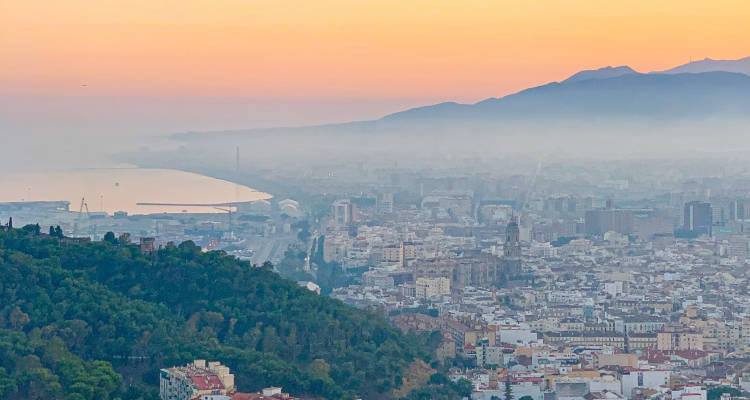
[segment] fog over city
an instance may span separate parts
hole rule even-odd
[[[617,159],[699,156],[730,153],[738,156],[749,150],[740,138],[748,133],[750,57],[735,61],[702,60],[657,73],[646,74],[624,67],[585,70],[571,76],[499,98],[482,99],[476,103],[442,102],[431,98],[331,99],[268,99],[168,97],[42,96],[3,95],[2,138],[16,149],[2,159],[7,169],[80,168],[133,163],[125,153],[176,151],[184,158],[196,151],[203,159],[212,155],[217,163],[238,145],[249,150],[255,162],[280,166],[291,162],[328,162],[332,151],[338,160],[357,160],[387,164],[400,159],[418,168],[420,161],[495,157],[500,154],[525,154],[531,158],[606,158]],[[32,153],[34,162],[23,158]]]
[[[191,131],[207,131],[306,125],[374,118],[410,107],[424,104],[431,99],[266,99],[207,97],[100,96],[94,95],[39,96],[4,94],[0,96],[0,139],[14,149],[1,160],[3,168],[17,170],[53,168],[81,168],[106,166],[115,163],[113,156],[124,151],[145,148],[155,150],[175,148],[180,142],[170,140],[170,134]]]

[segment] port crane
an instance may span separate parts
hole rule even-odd
[[[79,209],[79,218],[81,218],[84,216],[83,212],[85,208],[85,216],[89,217],[89,209],[84,197],[82,197]]]
[[[85,217],[88,218],[89,216],[89,209],[84,197],[82,197],[81,202],[79,208],[79,214],[77,217],[77,221],[78,221],[82,221]],[[82,232],[80,232],[80,227],[78,223],[79,222],[75,222],[74,224],[73,231],[74,234],[78,234]],[[85,215],[84,213],[85,210]]]

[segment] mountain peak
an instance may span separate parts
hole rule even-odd
[[[750,108],[750,75],[720,71],[704,73],[660,74],[646,74],[638,73],[627,67],[609,67],[593,71],[584,71],[560,83],[555,82],[499,98],[492,98],[473,104],[442,103],[437,105],[403,111],[384,117],[384,121],[444,121],[450,119],[466,121],[483,121],[518,120],[531,117],[537,121],[544,116],[550,118],[599,118],[614,117],[666,119],[715,115],[736,116],[745,114]]]
[[[562,82],[567,83],[594,79],[605,79],[617,77],[628,74],[635,74],[639,73],[628,66],[620,66],[616,67],[609,66],[593,70],[588,70],[580,71]]]
[[[708,57],[702,60],[693,61],[664,71],[660,71],[656,73],[674,74],[679,73],[699,73],[721,71],[740,73],[750,75],[750,57],[734,60],[715,60]]]

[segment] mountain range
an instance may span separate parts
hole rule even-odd
[[[490,98],[474,104],[462,104],[450,102],[411,109],[385,116],[384,121],[432,119],[515,120],[529,118],[584,118],[621,117],[669,119],[678,117],[743,116],[750,112],[750,58],[733,61],[716,61],[706,60],[689,63],[660,73],[640,73],[627,66],[611,67],[578,72],[562,82],[553,82],[499,98]]]
[[[569,83],[594,79],[602,79],[613,78],[628,74],[637,74],[637,72],[628,66],[610,67],[612,66],[606,67],[594,70],[588,70],[580,71],[562,82],[565,83]]]
[[[679,73],[696,73],[720,71],[741,73],[743,74],[750,75],[750,57],[746,57],[738,60],[713,60],[709,58],[702,60],[691,62],[665,71],[661,71],[661,73],[670,73],[674,74]]]
[[[220,134],[240,137],[246,134],[265,133],[315,134],[322,132],[336,134],[370,132],[432,131],[437,130],[448,132],[457,128],[471,128],[475,131],[488,127],[495,133],[497,124],[531,123],[554,129],[559,121],[605,122],[609,120],[669,123],[671,121],[703,121],[716,119],[746,120],[750,114],[750,57],[737,60],[704,60],[692,62],[664,71],[641,73],[627,66],[609,67],[579,72],[564,80],[527,89],[502,97],[486,99],[473,104],[447,102],[409,109],[388,115],[376,120],[304,127],[211,132],[210,137]],[[177,134],[180,139],[206,138],[206,133]]]
[[[597,78],[559,83],[552,83],[500,98],[492,98],[470,105],[446,103],[409,110],[384,117],[385,121],[425,119],[517,120],[530,117],[537,118],[570,117],[648,117],[660,119],[674,117],[690,117],[714,115],[727,115],[740,116],[750,111],[750,76],[726,72],[710,72],[697,74],[626,74],[612,78]]]

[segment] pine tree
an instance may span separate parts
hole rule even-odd
[[[513,400],[512,390],[510,376],[510,371],[507,372],[505,383],[504,400]]]

